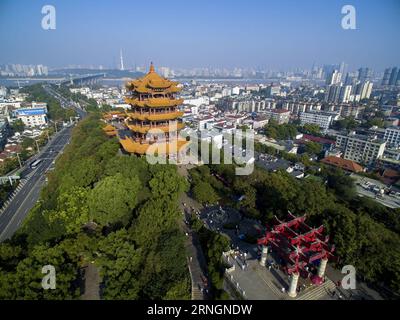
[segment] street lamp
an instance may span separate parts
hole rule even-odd
[[[19,154],[20,156],[20,153],[16,153],[20,168],[22,168],[22,165],[21,160]]]
[[[37,147],[38,153],[40,152],[40,148],[39,147],[38,142],[35,138],[35,142]]]

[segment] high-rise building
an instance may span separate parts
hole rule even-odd
[[[365,67],[366,68],[359,68],[358,71],[358,79],[360,82],[364,82],[370,80],[372,72],[369,68]]]
[[[370,81],[365,81],[367,82],[363,82],[358,85],[359,86],[359,90],[357,90],[356,94],[360,94],[360,100],[363,99],[369,99],[372,92],[373,83]]]
[[[339,72],[343,75],[345,75],[347,73],[348,65],[343,62],[342,62],[339,67]]]
[[[328,85],[325,95],[325,102],[338,102],[339,100],[342,87],[341,84],[335,84],[331,85]]]
[[[399,86],[400,86],[400,68],[397,75],[397,77],[396,84],[394,85]]]
[[[350,85],[344,85],[346,86],[342,86],[340,90],[339,99],[340,102],[349,102],[351,93],[352,93],[352,86]]]
[[[328,75],[326,79],[326,83],[329,87],[329,85],[334,85],[340,83],[342,74],[337,70],[335,69]]]
[[[389,85],[394,86],[392,85],[396,85],[397,80],[398,76],[398,69],[399,68],[395,67],[393,68],[392,68],[389,80]]]
[[[392,68],[386,68],[384,72],[384,75],[382,80],[382,84],[383,86],[388,85],[389,85],[390,76],[392,71]]]
[[[336,65],[324,65],[323,68],[322,67],[324,77],[327,78],[335,69],[338,70],[338,66]]]

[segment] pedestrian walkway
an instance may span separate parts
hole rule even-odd
[[[210,287],[210,281],[207,275],[207,264],[197,235],[188,225],[184,223],[185,217],[185,211],[190,212],[194,210],[199,210],[203,207],[185,193],[181,193],[179,201],[179,206],[183,216],[183,219],[179,221],[180,226],[186,237],[185,244],[189,271],[192,285],[191,294],[192,300],[204,300],[209,297]],[[188,174],[186,168],[180,165],[178,172],[186,178]]]
[[[90,263],[85,267],[84,276],[84,293],[81,297],[82,300],[100,300],[100,276],[98,270],[98,268],[93,264],[95,263]]]

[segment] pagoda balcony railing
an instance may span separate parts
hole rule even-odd
[[[164,132],[173,132],[169,130],[175,128],[175,125],[173,124],[169,125],[151,126],[147,126],[133,125],[127,124],[128,128],[132,131],[142,133],[146,133],[150,131],[152,129],[156,129],[160,130]],[[176,126],[176,130],[180,130],[185,127],[185,124],[183,123],[177,123]]]
[[[127,113],[127,114],[131,119],[144,120],[156,121],[157,120],[172,120],[183,116],[184,112],[176,111],[175,112],[157,113],[141,113],[135,112]]]
[[[160,107],[158,108],[166,107],[170,107],[179,105],[183,104],[183,99],[158,98],[151,98],[144,100],[139,100],[135,98],[131,98],[127,97],[129,98],[125,98],[125,102],[134,106],[145,107]]]
[[[131,87],[130,86],[129,91],[135,91],[141,93],[146,93],[151,94],[155,92],[160,94],[177,93],[181,91],[182,89],[178,87],[160,88],[156,89],[149,86],[145,87],[143,86],[139,86],[137,87]]]

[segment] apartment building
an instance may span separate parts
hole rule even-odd
[[[267,109],[262,112],[270,119],[273,119],[279,123],[277,124],[282,124],[290,122],[289,121],[291,112],[289,110],[283,109]]]
[[[325,112],[301,112],[300,115],[300,120],[302,125],[307,124],[314,124],[319,126],[322,130],[327,131],[332,122],[338,119],[339,115],[337,113]]]
[[[385,129],[384,138],[384,139],[390,146],[399,147],[400,145],[400,127],[390,127]]]
[[[377,138],[376,136],[372,136],[357,134],[355,132],[351,132],[351,133],[347,135],[341,134],[337,135],[336,140],[336,146],[344,151],[343,154],[344,159],[350,160],[368,165],[372,165],[377,159],[382,157],[386,146],[386,142],[382,140]]]

